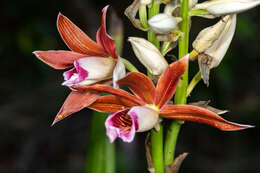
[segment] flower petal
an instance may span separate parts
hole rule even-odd
[[[94,102],[97,100],[100,95],[99,93],[93,92],[84,92],[72,91],[66,99],[60,110],[56,116],[52,124],[53,125],[57,123],[59,121],[65,118],[71,114],[77,112],[93,103]]]
[[[112,142],[118,137],[120,138],[125,142],[129,142],[133,141],[135,134],[136,131],[138,127],[135,115],[129,115],[127,114],[129,110],[130,109],[124,109],[113,114],[108,117],[105,123],[106,131],[107,129],[107,135],[109,138],[111,143]]]
[[[203,108],[197,106],[189,105],[165,105],[160,112],[160,115],[164,117],[169,118],[180,120],[191,121],[210,125],[221,130],[227,131],[231,131],[240,130],[253,127],[253,126],[248,125],[244,125],[231,122],[228,121],[222,118],[218,115],[215,113]]]
[[[155,92],[155,87],[151,80],[145,75],[141,73],[135,72],[130,72],[126,77],[122,79],[117,82],[120,85],[124,85],[128,87],[133,93],[144,101],[149,104],[152,104],[154,100]]]
[[[106,57],[109,55],[100,47],[99,47],[97,43],[92,40],[80,29],[66,17],[60,13],[58,14],[57,23],[57,27],[60,34],[64,41],[71,50],[80,53],[85,54],[91,56],[99,56]]]
[[[50,66],[56,69],[64,69],[73,66],[73,62],[78,59],[84,57],[86,57],[86,55],[78,53],[71,51],[66,51],[60,50],[56,51],[54,50],[50,50],[48,51],[34,51],[33,54],[39,59]]]
[[[106,16],[107,10],[109,6],[107,6],[103,8],[102,13],[103,11],[102,17],[101,26],[98,31],[96,37],[98,44],[103,47],[107,54],[111,55],[114,58],[118,58],[118,54],[117,56],[115,41],[107,34],[106,27]]]
[[[85,85],[83,86],[79,86],[74,88],[75,90],[84,91],[94,91],[104,93],[108,93],[121,97],[125,99],[128,99],[133,102],[141,105],[145,105],[146,103],[142,101],[142,100],[131,94],[125,91],[120,89],[116,89],[110,86],[98,84],[94,84],[96,85],[87,86]]]
[[[116,61],[112,58],[89,57],[85,58],[82,58],[75,61],[74,64],[76,71],[69,79],[64,78],[65,80],[66,81],[62,84],[69,87],[83,85],[88,85],[99,82],[104,80],[111,79],[113,75],[113,71],[116,65]],[[70,76],[66,74],[71,71],[69,71],[64,73],[64,76]]]
[[[131,101],[120,97],[114,96],[101,96],[103,97],[99,97],[94,103],[87,107],[93,109],[97,111],[109,113],[113,113],[121,110],[135,106],[137,106],[137,104]]]
[[[168,102],[172,97],[176,90],[180,76],[185,72],[188,61],[189,55],[184,56],[182,59],[171,64],[170,64],[161,76],[156,87],[155,100],[154,104],[158,106],[159,108],[168,103]]]
[[[159,115],[158,112],[147,106],[135,106],[130,109],[128,113],[130,116],[134,116],[137,117],[137,126],[138,124],[137,132],[143,132],[147,131],[151,129],[155,126],[159,119]]]
[[[118,57],[116,66],[115,67],[113,73],[113,87],[115,88],[119,88],[119,87],[117,83],[117,81],[123,78],[124,76],[125,78],[126,73],[125,66],[120,57]]]

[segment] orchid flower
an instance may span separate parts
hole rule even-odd
[[[127,142],[131,142],[134,138],[136,132],[142,132],[147,131],[155,127],[159,120],[159,117],[169,118],[179,120],[191,121],[210,125],[219,129],[229,131],[245,129],[252,126],[238,124],[227,121],[222,118],[216,113],[202,107],[191,105],[169,105],[167,104],[175,92],[181,75],[185,72],[188,61],[188,55],[183,58],[169,65],[159,79],[156,88],[153,83],[148,77],[141,73],[137,72],[132,72],[117,82],[120,85],[126,86],[132,91],[133,95],[123,90],[100,84],[96,84],[91,86],[80,86],[75,89],[82,91],[91,91],[109,93],[113,95],[103,96],[99,97],[95,102],[88,107],[94,110],[102,112],[114,113],[108,117],[105,123],[107,134],[111,142],[112,142],[118,137]]]
[[[106,33],[106,15],[108,7],[107,5],[102,11],[103,13],[101,22],[101,26],[96,35],[97,43],[92,40],[80,29],[66,17],[60,13],[58,14],[57,23],[57,28],[62,38],[71,51],[61,50],[37,51],[33,52],[39,59],[55,69],[65,69],[73,66],[73,68],[63,73],[64,79],[65,81],[61,84],[69,87],[73,87],[85,85],[90,85],[99,82],[103,82],[109,80],[113,77],[114,83],[125,75],[125,70],[124,66],[116,52],[115,41]],[[99,97],[99,94],[95,92],[84,92],[72,91],[66,100],[55,119],[54,123],[64,118],[73,113],[78,111],[92,103]]]

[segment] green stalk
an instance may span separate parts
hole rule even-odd
[[[141,4],[139,8],[139,17],[141,24],[143,28],[148,29],[149,27],[147,20],[147,11],[146,6],[147,5]]]
[[[149,19],[155,15],[159,13],[160,7],[160,2],[157,0],[153,0],[152,5],[149,9],[148,11],[148,15]],[[151,31],[148,31],[148,40],[154,44],[158,49],[160,45],[159,41],[155,39],[155,33]]]
[[[189,16],[203,15],[206,15],[210,13],[206,10],[202,9],[196,9],[198,10],[193,10],[189,11]]]
[[[171,42],[164,42],[161,49],[161,54],[164,55],[168,50],[171,45]]]
[[[153,164],[155,169],[155,173],[164,173],[163,158],[163,127],[164,126],[160,125],[160,129],[161,130],[157,131],[154,129],[151,130],[151,149]]]
[[[135,66],[130,62],[126,59],[122,58],[121,59],[124,64],[126,68],[127,69],[131,72],[139,72]]]
[[[200,71],[198,72],[197,73],[193,78],[189,84],[187,90],[186,97],[188,97],[191,93],[192,91],[202,78],[201,77],[201,72]]]
[[[177,121],[173,121],[169,127],[168,127],[166,136],[164,152],[164,157],[165,163],[164,161],[165,166],[167,166],[171,164],[173,162],[174,158],[175,151],[177,140],[181,125],[181,123]]]
[[[189,1],[187,0],[182,0],[181,3],[181,8],[180,13],[182,20],[180,27],[180,29],[183,34],[183,35],[179,40],[179,59],[180,59],[185,56],[188,52],[189,36],[189,21],[188,10]],[[165,149],[164,156],[165,166],[170,165],[174,160],[174,159],[176,144],[178,136],[182,122],[177,121],[173,121],[170,126],[167,132],[165,144]],[[186,95],[188,83],[188,66],[186,71],[182,76],[179,83],[178,87],[176,91],[174,100],[175,104],[186,104]]]
[[[157,131],[153,129],[151,131],[151,152],[155,173],[164,173],[163,153],[163,127],[161,124],[160,127],[159,131]],[[160,2],[157,0],[153,0],[151,8],[149,8],[148,13],[148,17],[150,18],[155,15],[159,13],[160,7]],[[159,49],[160,45],[160,42],[159,41],[155,39],[155,33],[151,31],[148,31],[148,41],[150,41],[152,43]],[[151,74],[148,70],[148,77],[152,78],[151,77]]]

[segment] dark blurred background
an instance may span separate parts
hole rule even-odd
[[[67,49],[56,29],[56,19],[58,12],[62,12],[87,33],[91,38],[95,38],[95,34],[100,24],[101,10],[105,5],[110,4],[123,21],[124,25],[125,37],[132,36],[145,36],[143,32],[136,30],[130,23],[123,14],[124,10],[132,1],[102,0],[54,0],[37,1],[33,0],[21,1],[12,1],[2,0],[0,7],[0,62],[1,66],[0,75],[1,80],[0,95],[0,173],[52,173],[56,172],[75,173],[84,172],[88,141],[91,118],[91,111],[86,109],[74,114],[70,117],[53,127],[50,126],[58,110],[69,92],[67,88],[60,86],[63,80],[62,71],[55,70],[46,65],[33,56],[32,52],[36,50]],[[177,146],[177,155],[187,151],[191,154],[185,160],[180,172],[210,173],[260,173],[259,163],[260,147],[259,133],[260,127],[260,36],[260,16],[259,7],[238,15],[236,32],[230,48],[220,66],[211,72],[210,84],[208,88],[201,82],[191,95],[188,101],[211,100],[211,104],[218,108],[231,110],[222,117],[240,123],[256,125],[256,128],[235,132],[223,132],[206,125],[185,122],[182,128]],[[144,144],[145,133],[137,134],[134,142],[129,144],[116,141],[117,163],[117,173],[147,172],[146,167]],[[191,40],[193,40],[202,28],[214,24],[217,20],[195,18],[192,22]],[[138,64],[128,42],[124,41],[124,49],[123,56],[135,64]],[[192,64],[191,76],[197,72],[197,61]],[[139,69],[143,67],[139,65]]]

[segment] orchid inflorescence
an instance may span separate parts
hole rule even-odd
[[[125,66],[121,57],[117,54],[115,41],[107,34],[106,27],[106,14],[109,6],[104,7],[101,23],[101,27],[98,30],[96,36],[97,43],[91,39],[81,30],[66,17],[62,14],[58,14],[57,23],[58,30],[63,40],[70,50],[60,50],[38,51],[33,52],[38,58],[50,66],[56,69],[63,69],[72,68],[63,73],[64,79],[63,85],[68,87],[72,90],[57,115],[53,123],[54,124],[68,116],[84,108],[89,108],[96,111],[110,113],[105,123],[107,135],[112,143],[116,138],[120,138],[125,142],[130,142],[134,140],[135,133],[148,131],[154,128],[158,130],[158,126],[165,118],[183,121],[191,121],[210,125],[221,130],[230,131],[246,129],[253,126],[240,124],[229,122],[218,115],[225,112],[211,107],[198,104],[173,104],[170,102],[175,92],[182,77],[188,70],[188,61],[198,59],[200,71],[199,75],[208,86],[210,70],[218,66],[226,53],[231,42],[235,31],[237,13],[250,9],[260,4],[260,0],[216,0],[199,3],[195,0],[182,0],[181,2],[172,0],[135,0],[126,10],[125,13],[135,27],[148,32],[148,40],[137,37],[129,37],[128,39],[132,46],[133,51],[138,59],[148,71],[148,76],[139,72],[133,72],[132,68],[127,68],[130,72],[126,74]],[[215,25],[206,28],[201,31],[193,42],[193,50],[177,61],[170,63],[166,61],[165,56],[168,52],[174,48],[179,40],[183,39],[189,30],[186,32],[181,24],[190,20],[192,16],[198,16],[208,18],[222,17]],[[149,16],[147,21],[146,10],[154,9],[157,3],[157,12]],[[179,12],[185,8],[188,17],[184,18]],[[120,86],[125,86],[129,88],[130,92],[120,89]],[[159,4],[164,4],[164,11],[160,13]],[[135,17],[139,11],[139,18]],[[105,92],[109,95],[100,95]],[[183,96],[186,101],[186,94]],[[191,88],[194,87],[194,82]]]

